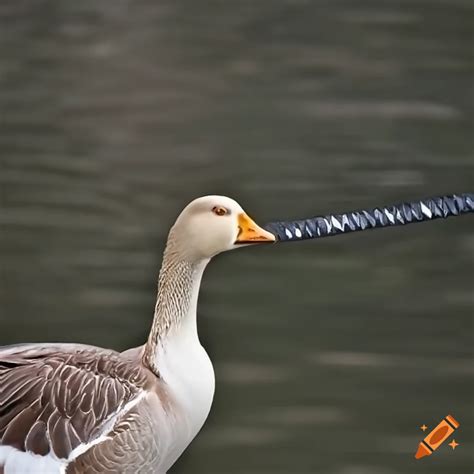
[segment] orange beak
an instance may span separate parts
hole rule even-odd
[[[267,231],[259,226],[245,213],[238,214],[238,226],[239,230],[237,238],[234,244],[268,243],[276,242],[275,236],[271,233]]]

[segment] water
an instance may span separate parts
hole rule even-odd
[[[472,4],[466,0],[354,1],[160,1],[22,1],[0,4],[0,205],[0,344],[27,341],[75,341],[122,349],[143,343],[151,321],[156,278],[167,230],[183,206],[192,198],[211,192],[234,196],[258,222],[301,217],[473,189],[471,82],[472,78]],[[360,474],[463,473],[473,471],[473,318],[472,279],[474,236],[472,216],[442,222],[349,235],[323,241],[242,250],[217,258],[205,275],[200,303],[200,334],[217,367],[217,391],[213,411],[203,431],[171,472],[175,474]],[[455,452],[445,444],[432,456],[416,462],[413,457],[424,423],[431,428],[450,412],[460,421]]]

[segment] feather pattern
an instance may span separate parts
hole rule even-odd
[[[0,351],[0,437],[2,446],[9,446],[21,451],[43,456],[50,454],[58,460],[68,460],[72,452],[82,444],[88,444],[103,434],[104,429],[116,413],[135,400],[145,391],[157,392],[157,379],[151,371],[117,352],[88,346],[76,345],[53,344],[46,346],[27,346],[7,347]]]

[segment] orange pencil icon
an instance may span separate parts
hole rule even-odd
[[[448,415],[420,442],[415,457],[417,459],[430,455],[459,427],[459,423],[450,415]]]

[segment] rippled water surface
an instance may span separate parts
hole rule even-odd
[[[209,192],[234,196],[257,221],[301,217],[473,189],[472,128],[472,3],[466,0],[348,1],[271,0],[234,2],[167,0],[62,1],[22,0],[0,4],[0,344],[27,341],[75,341],[122,349],[142,343],[149,327],[154,304],[155,282],[167,230],[180,210],[190,199]],[[442,222],[349,235],[323,241],[242,250],[216,258],[204,277],[199,319],[201,338],[216,364],[217,390],[213,411],[201,434],[171,472],[218,474],[459,474],[473,471],[473,220],[470,216]],[[414,461],[423,422],[431,428],[450,412],[460,421],[455,452],[445,444],[430,458]]]

